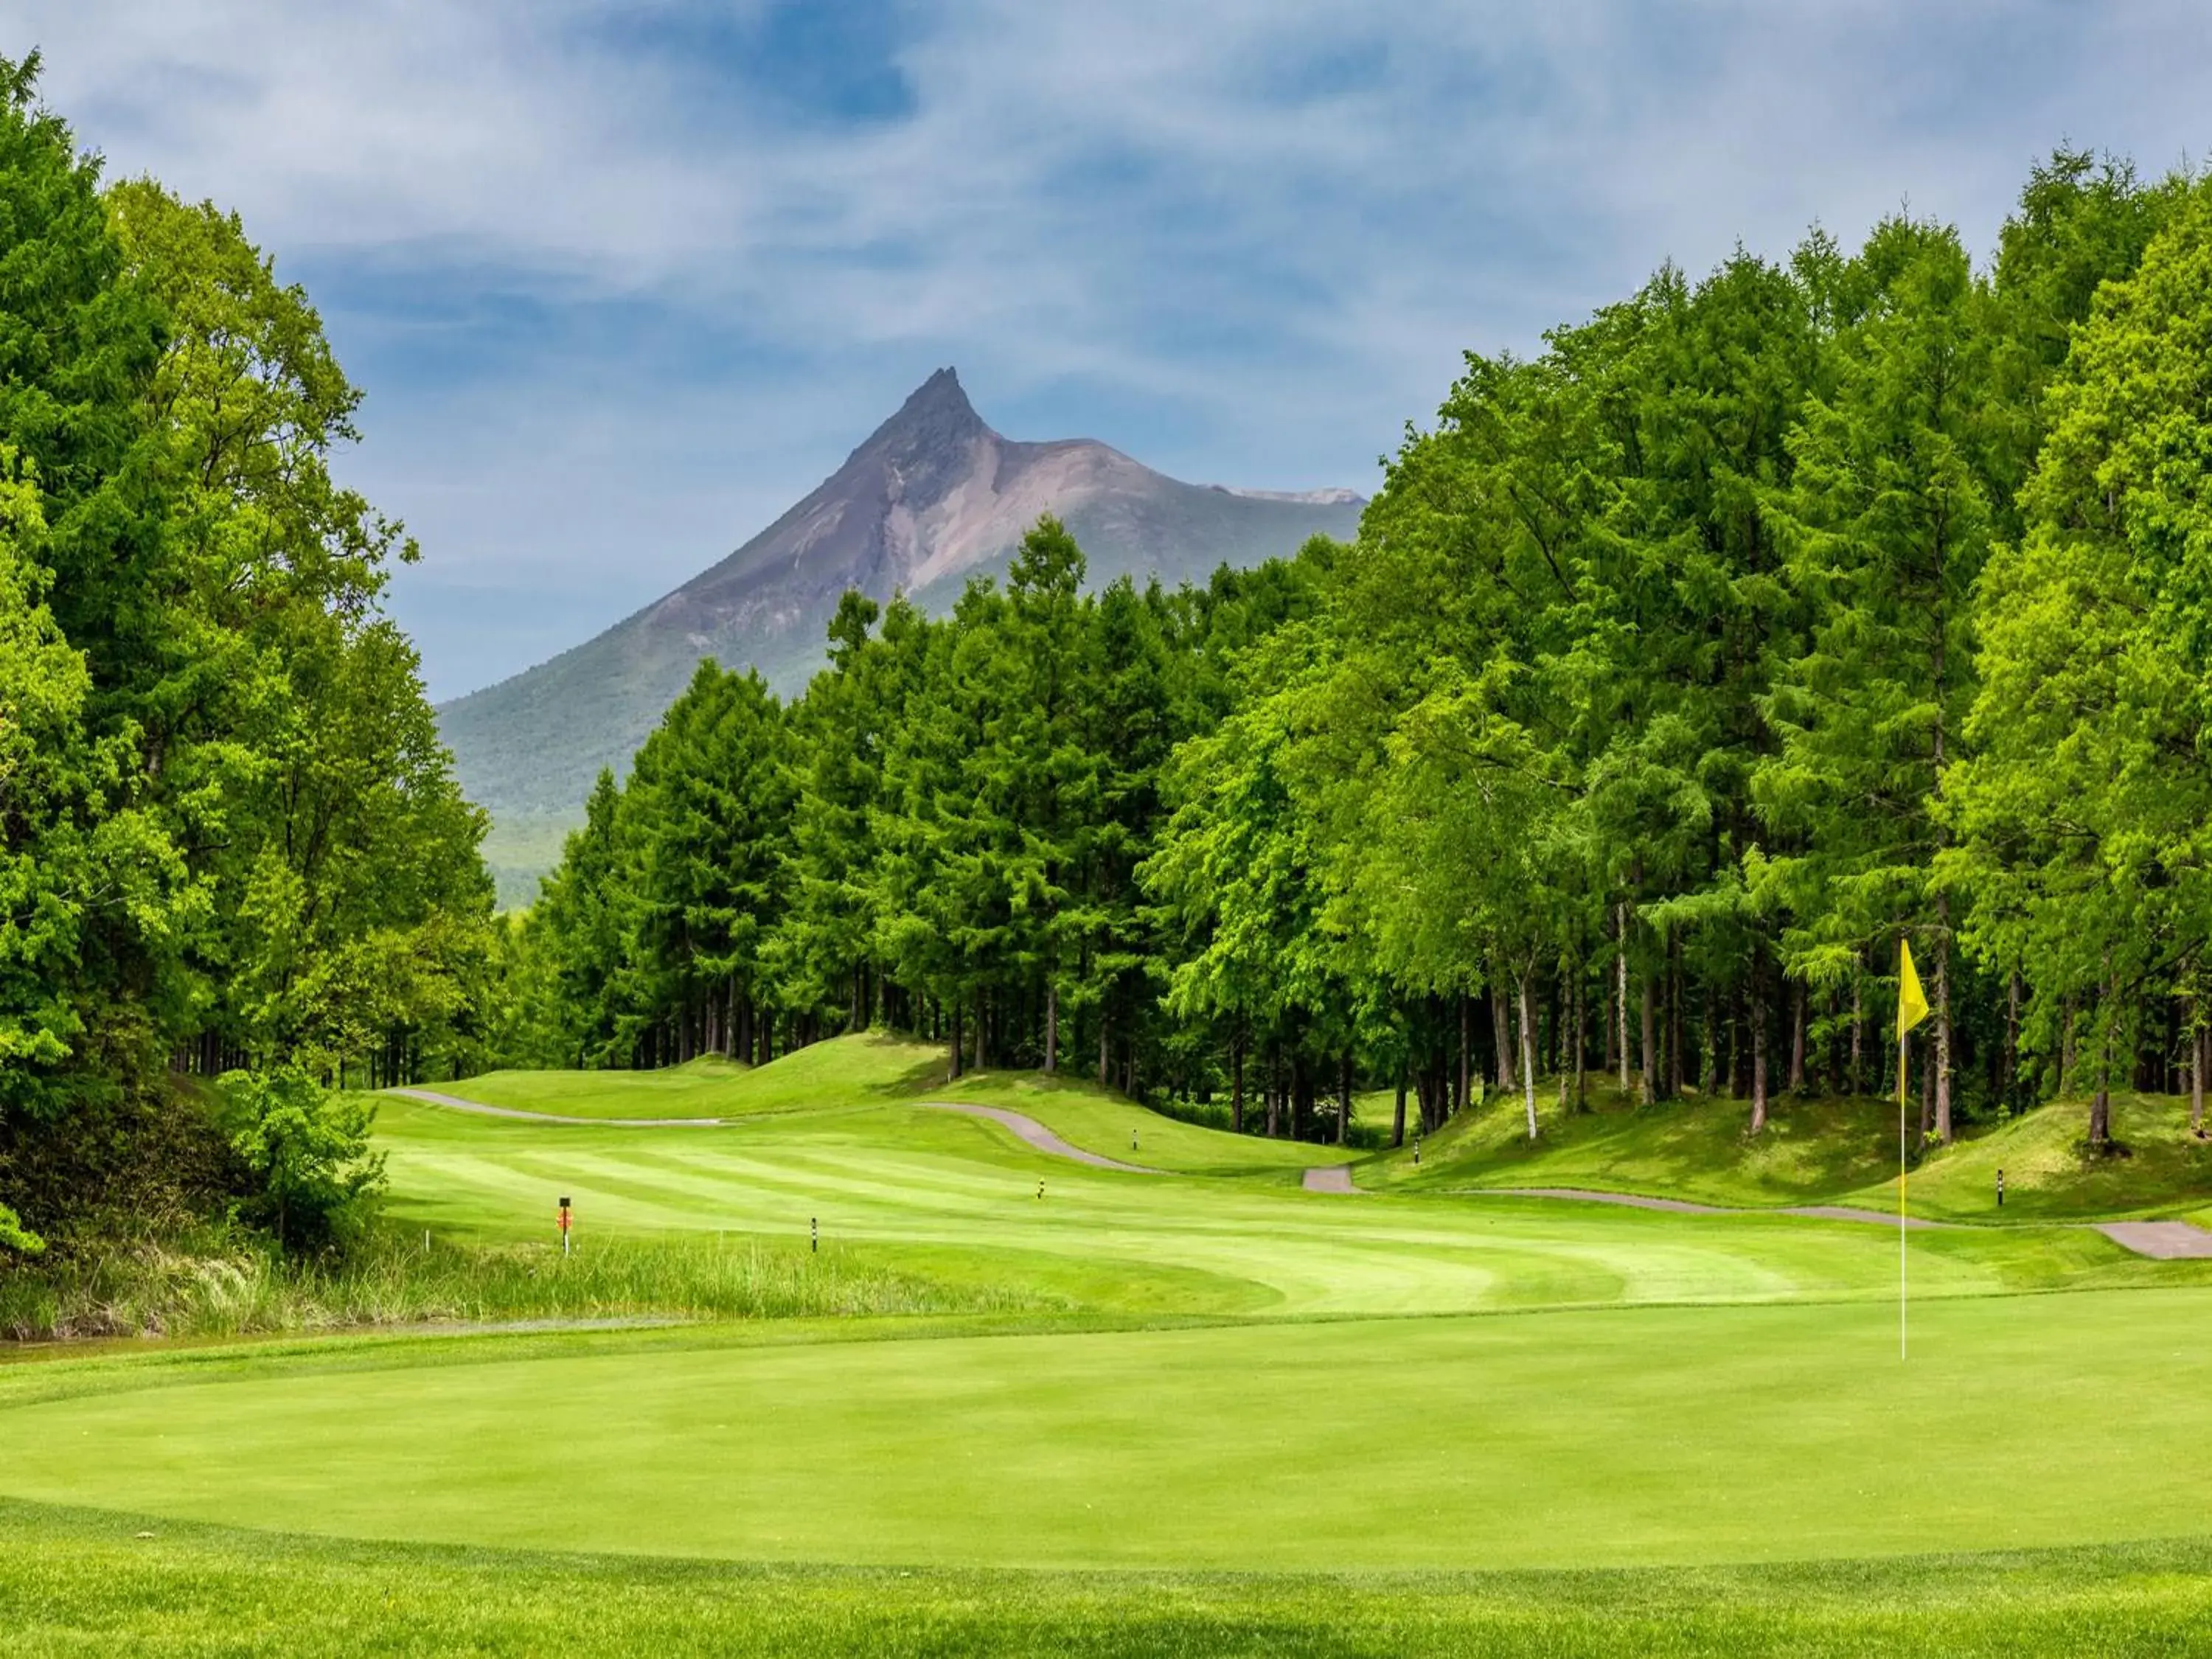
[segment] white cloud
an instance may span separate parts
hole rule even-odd
[[[2062,137],[2131,152],[2155,170],[2204,143],[2200,13],[2183,3],[1775,6],[1768,3],[1351,6],[1300,0],[1068,5],[969,0],[889,15],[912,109],[895,118],[838,123],[730,66],[637,46],[636,7],[581,0],[381,0],[314,7],[215,0],[27,0],[0,35],[0,50],[46,49],[48,96],[112,162],[237,207],[283,264],[365,273],[325,301],[334,334],[372,394],[364,476],[425,534],[444,580],[588,590],[552,648],[602,623],[613,534],[639,603],[732,545],[825,471],[932,366],[957,361],[982,406],[1041,422],[1017,436],[1088,430],[1182,476],[1283,486],[1370,482],[1372,457],[1435,404],[1466,349],[1528,348],[1541,328],[1623,292],[1668,256],[1702,270],[1736,242],[1779,254],[1816,218],[1846,239],[1907,200],[1986,245],[2028,164]],[[439,356],[395,325],[415,296],[526,300],[514,350]],[[430,664],[442,690],[521,664]]]

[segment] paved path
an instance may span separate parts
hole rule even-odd
[[[2212,1257],[2212,1234],[2185,1221],[2125,1222],[2100,1224],[2095,1229],[2116,1243],[2140,1255],[2162,1260]]]
[[[1898,1224],[1896,1213],[1850,1206],[1820,1205],[1752,1209],[1723,1206],[1636,1194],[1567,1188],[1498,1188],[1470,1190],[1513,1195],[1606,1203],[1670,1212],[1709,1215],[1783,1215],[1891,1225]],[[1912,1216],[1905,1224],[1911,1229],[1929,1229],[1950,1224]]]
[[[927,1109],[950,1111],[994,1121],[1012,1130],[1020,1139],[1036,1150],[1091,1166],[1126,1172],[1164,1175],[1170,1172],[1122,1162],[1073,1146],[1037,1121],[1024,1114],[1005,1109],[957,1103],[921,1102]]]
[[[1352,1194],[1358,1190],[1353,1184],[1349,1164],[1333,1166],[1308,1167],[1304,1172],[1303,1183],[1305,1191],[1329,1194]]]
[[[629,1127],[719,1127],[729,1121],[719,1118],[647,1118],[584,1117],[554,1115],[490,1105],[430,1091],[414,1088],[395,1088],[386,1092],[461,1111],[502,1118],[550,1124]]]
[[[1791,1206],[1771,1210],[1745,1210],[1633,1194],[1559,1188],[1514,1188],[1480,1189],[1516,1195],[1610,1203],[1646,1209],[1693,1214],[1781,1214],[1887,1225],[1897,1224],[1896,1214],[1858,1206],[1825,1205]],[[2140,1255],[2160,1260],[2212,1258],[2212,1233],[2184,1221],[2071,1224],[2089,1225],[2119,1245]],[[1906,1226],[1916,1230],[1957,1224],[1915,1217],[1907,1218]]]

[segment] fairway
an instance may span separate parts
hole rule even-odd
[[[1231,1137],[1163,1119],[1092,1088],[987,1075],[948,1089],[916,1046],[856,1036],[753,1071],[714,1063],[653,1076],[555,1074],[450,1085],[462,1097],[607,1122],[537,1123],[387,1096],[379,1125],[401,1225],[507,1247],[544,1239],[556,1194],[574,1200],[578,1261],[678,1239],[709,1250],[800,1252],[1028,1296],[1034,1311],[295,1345],[129,1364],[86,1360],[14,1370],[0,1394],[0,1497],[249,1528],[370,1540],[869,1566],[1309,1571],[1665,1567],[2129,1542],[2193,1533],[2212,1468],[2197,1431],[2212,1382],[2212,1267],[2142,1261],[2083,1226],[1944,1227],[1912,1237],[1913,1352],[1896,1353],[1896,1235],[1882,1226],[1773,1214],[1688,1215],[1450,1189],[1306,1193],[1297,1175],[1332,1149]],[[1021,1110],[1085,1151],[1141,1158],[1164,1175],[1101,1170],[1037,1150],[997,1121],[935,1109],[936,1094]],[[728,1120],[714,1127],[637,1126],[677,1103]]]
[[[547,1239],[556,1196],[574,1198],[579,1249],[599,1241],[719,1235],[798,1244],[817,1225],[823,1240],[884,1263],[1062,1294],[1080,1305],[1148,1316],[1439,1314],[1641,1303],[1893,1299],[1897,1270],[1895,1236],[1865,1225],[1771,1215],[1677,1216],[1468,1192],[1307,1194],[1297,1186],[1301,1167],[1343,1158],[1336,1149],[1228,1135],[1170,1121],[1098,1091],[985,1078],[928,1087],[929,1094],[1018,1109],[1086,1151],[1139,1159],[1173,1177],[1115,1173],[1040,1154],[997,1123],[927,1108],[909,1080],[933,1058],[915,1045],[844,1038],[714,1085],[725,1101],[786,1097],[785,1066],[820,1079],[814,1103],[700,1129],[540,1124],[478,1116],[399,1097],[380,1103],[380,1133],[394,1185],[394,1210],[408,1225],[484,1240]],[[2040,1289],[2212,1283],[2212,1264],[2146,1264],[2084,1227],[1953,1228],[1916,1235],[1911,1250],[1916,1293],[1932,1298]],[[633,1099],[665,1099],[659,1078],[550,1076],[533,1092],[544,1109],[574,1115],[596,1099],[608,1115],[641,1115]],[[497,1080],[453,1086],[469,1097],[514,1099]]]
[[[303,1532],[528,1547],[869,1564],[1311,1570],[1686,1565],[2158,1538],[2198,1526],[2212,1459],[2198,1432],[2212,1366],[2201,1340],[2212,1291],[1954,1301],[1928,1310],[1914,1362],[1899,1365],[1887,1310],[1820,1308],[1685,1309],[763,1346],[652,1341],[511,1360],[484,1352],[411,1352],[337,1378],[316,1363],[25,1407],[6,1416],[9,1496]]]

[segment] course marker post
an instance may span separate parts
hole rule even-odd
[[[818,1218],[810,1217],[810,1232],[811,1251],[818,1253]]]
[[[570,1196],[562,1195],[558,1200],[558,1216],[557,1222],[564,1257],[570,1253],[571,1202]]]

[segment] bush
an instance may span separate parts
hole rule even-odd
[[[27,1255],[36,1254],[45,1250],[45,1242],[22,1226],[19,1217],[4,1204],[0,1204],[0,1251],[15,1251]]]
[[[363,1221],[384,1186],[384,1159],[368,1150],[375,1108],[359,1097],[331,1093],[295,1066],[270,1072],[233,1072],[222,1079],[225,1127],[232,1146],[258,1188],[240,1208],[245,1218],[270,1231],[283,1249],[310,1250],[328,1247]]]

